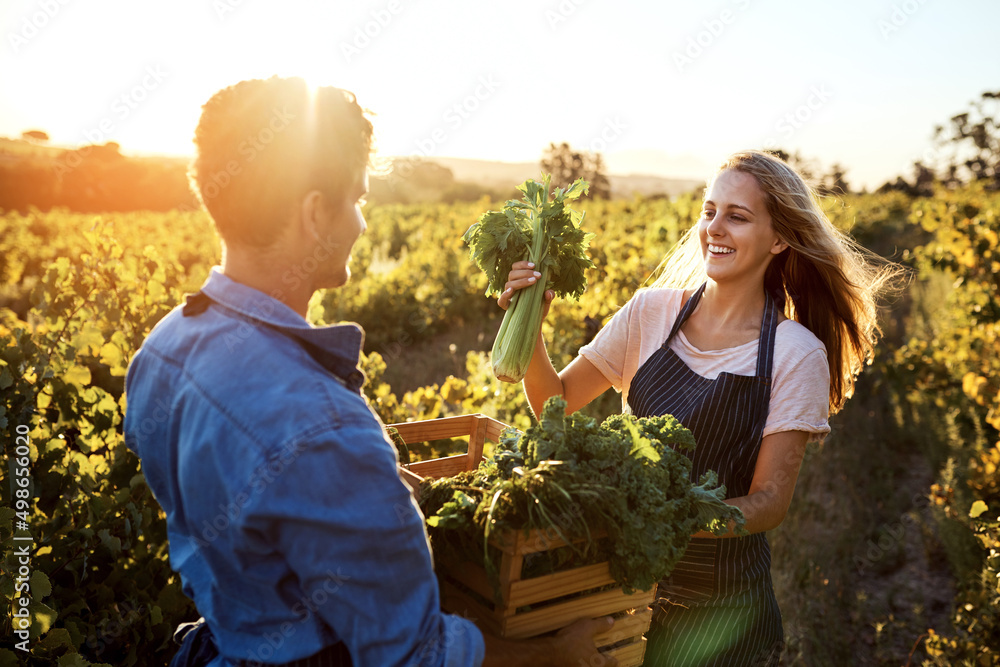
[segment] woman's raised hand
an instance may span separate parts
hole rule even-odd
[[[540,272],[536,271],[534,263],[526,261],[512,263],[512,269],[508,275],[508,280],[505,285],[505,289],[498,298],[498,304],[504,311],[508,308],[515,291],[533,285],[541,276]],[[551,290],[546,290],[543,300],[543,319],[547,314],[555,293]]]

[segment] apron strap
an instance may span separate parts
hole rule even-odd
[[[707,285],[707,282],[701,285],[691,296],[681,310],[676,318],[669,335],[663,345],[665,349],[669,344],[676,335],[685,321],[695,309]]]
[[[772,372],[778,312],[773,297],[769,291],[765,289],[765,304],[759,339],[757,359],[756,376],[770,380]],[[669,335],[662,347],[667,348],[682,326],[697,306],[707,286],[707,281],[695,291],[684,305],[675,320]]]
[[[778,315],[777,309],[770,291],[765,290],[766,299],[760,334],[757,361],[756,377],[771,380],[774,354],[774,345]]]

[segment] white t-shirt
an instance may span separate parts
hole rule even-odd
[[[810,433],[810,440],[818,440],[828,432],[830,377],[825,346],[811,331],[794,320],[784,320],[777,325],[772,372],[772,383],[768,415],[763,435],[785,431],[800,430]],[[592,363],[622,395],[622,410],[628,412],[628,394],[632,378],[645,361],[664,343],[682,306],[684,291],[671,289],[645,289],[638,292],[598,333],[592,342],[580,349],[579,354]],[[713,380],[722,372],[753,376],[756,372],[758,344],[756,340],[731,348],[703,351],[693,346],[680,330],[669,346],[694,372]]]

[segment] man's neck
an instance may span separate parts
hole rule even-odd
[[[231,279],[268,295],[282,302],[303,317],[307,317],[308,305],[314,291],[307,277],[291,270],[297,263],[277,252],[269,254],[241,248],[223,247],[222,273]]]

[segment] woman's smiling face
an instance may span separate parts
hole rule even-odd
[[[772,258],[787,248],[787,244],[781,241],[773,229],[771,219],[764,202],[764,194],[755,178],[747,173],[728,168],[715,176],[706,193],[698,228],[707,276],[716,283],[753,280],[762,284],[766,269]]]

